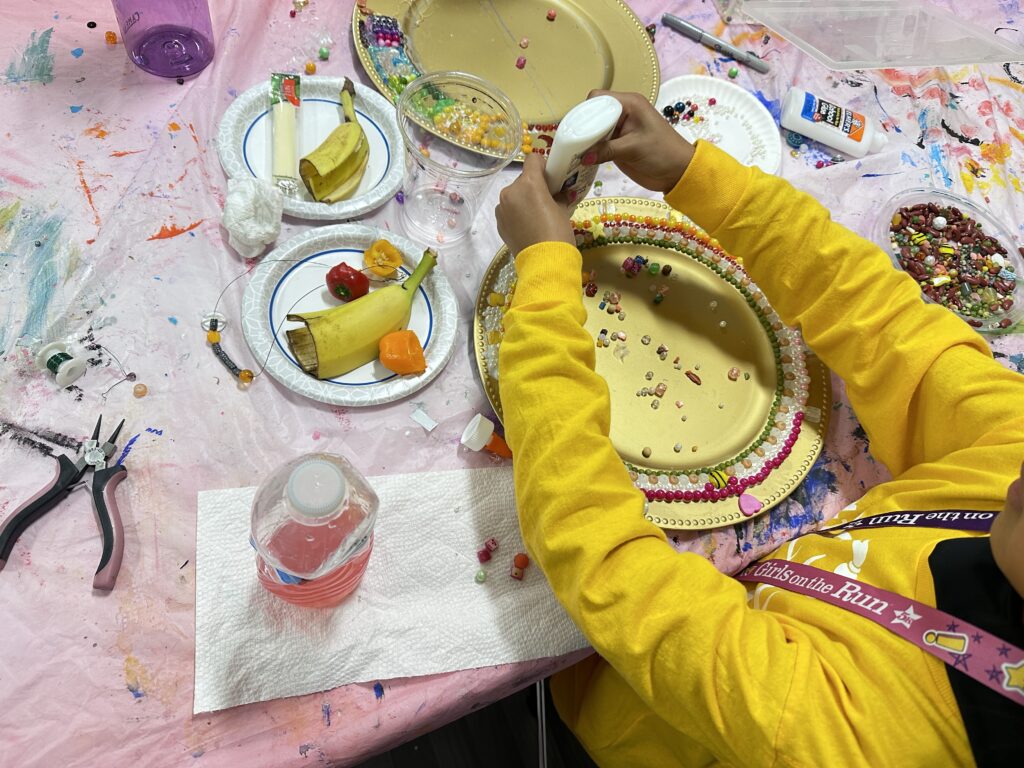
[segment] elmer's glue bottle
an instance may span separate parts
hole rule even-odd
[[[551,194],[565,192],[571,207],[579,203],[589,191],[597,172],[597,165],[583,166],[582,157],[595,145],[611,137],[622,112],[622,105],[616,98],[606,95],[601,95],[587,100],[572,108],[560,122],[547,159],[545,177]]]
[[[887,136],[874,122],[870,121],[862,114],[821,99],[809,92],[793,87],[788,92],[783,100],[780,121],[782,127],[839,150],[855,158],[860,158],[883,149],[887,143]]]

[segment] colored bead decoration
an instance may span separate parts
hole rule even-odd
[[[927,298],[954,311],[972,327],[996,329],[1009,326],[1014,321],[1007,315],[1014,307],[1019,277],[1013,267],[1006,264],[1007,250],[997,238],[984,232],[981,223],[956,208],[940,202],[921,202],[902,207],[893,213],[890,224],[890,243],[892,255],[907,274],[914,278]]]
[[[474,579],[477,584],[481,584],[485,583],[487,578],[487,572],[483,569],[479,569],[476,573]]]
[[[528,556],[524,553],[517,553],[513,559],[513,565],[518,568],[522,569],[526,569],[530,564],[530,560]]]
[[[526,57],[522,56],[518,56],[515,63],[516,68],[521,70],[525,68],[526,64]]]
[[[245,384],[250,384],[254,379],[254,374],[251,370],[247,369],[242,369],[238,375],[239,381]]]
[[[557,13],[555,9],[549,9],[547,12],[546,17],[548,21],[553,21],[557,18]]]
[[[211,330],[207,332],[207,340],[209,344],[218,344],[221,340],[221,336],[219,332],[215,330]]]
[[[320,59],[325,61],[329,59],[330,52],[329,47],[323,46],[319,48],[318,55]]]
[[[138,383],[133,386],[133,393],[134,397],[139,398],[145,397],[148,393],[148,387],[144,384]]]
[[[309,60],[305,63],[304,70],[307,75],[312,75],[316,73],[317,69],[316,64],[311,60]]]
[[[490,551],[486,547],[476,552],[479,563],[485,563],[491,560],[492,556]]]
[[[758,317],[770,339],[780,376],[766,425],[761,435],[738,455],[712,466],[682,472],[678,470],[658,470],[625,462],[630,476],[649,501],[665,503],[720,503],[760,484],[790,455],[797,440],[807,400],[810,382],[799,337],[784,326],[763,295],[744,272],[741,261],[724,252],[719,245],[680,218],[662,218],[605,212],[574,223],[576,243],[580,250],[612,244],[643,243],[678,252],[714,271],[742,295]],[[653,275],[649,278],[636,274],[649,268],[650,262],[638,253],[622,261],[622,273],[646,283],[650,292],[667,291],[669,285],[659,285]],[[647,386],[636,391],[637,398],[648,397],[652,410],[663,401],[656,396],[656,386]],[[513,293],[516,278],[513,272],[509,278],[499,278],[492,289]],[[484,351],[488,370],[497,370],[497,349],[492,347]],[[608,337],[608,329],[601,329],[598,347],[618,338],[614,330]],[[609,310],[620,311],[611,301],[611,291],[605,291],[603,296],[596,296]],[[721,471],[727,479],[721,488],[716,488],[709,473]],[[667,361],[668,351],[664,344],[657,344],[658,358]],[[673,446],[671,442],[664,446],[648,446],[652,456]],[[670,365],[683,374],[685,366],[677,355]],[[689,372],[700,381],[700,363],[692,363]],[[622,359],[618,352],[628,352],[626,344],[618,344],[615,351],[617,359]],[[501,318],[485,319],[485,333],[490,330],[489,324]],[[651,344],[650,335],[641,338],[641,344]],[[690,445],[690,452],[698,454],[700,446]],[[711,312],[717,311],[717,302],[710,301]],[[686,414],[679,413],[680,422],[686,422]],[[750,379],[750,373],[741,373],[745,381]],[[584,274],[583,285],[589,282],[589,275]],[[992,262],[996,270],[1003,268]],[[716,371],[707,375],[722,375]],[[679,441],[680,451],[685,444]]]
[[[510,577],[516,580],[522,581],[524,577],[524,570],[513,565],[510,570]]]
[[[730,79],[734,79],[738,77],[739,73],[738,68],[734,66],[729,69],[727,74]]]
[[[484,543],[485,548],[490,552],[493,552],[497,550],[499,546],[497,539],[493,537],[487,539]]]

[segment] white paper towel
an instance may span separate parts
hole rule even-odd
[[[197,534],[196,643],[194,713],[207,712],[258,701],[317,692],[350,683],[440,673],[565,654],[587,646],[584,638],[555,599],[540,569],[531,564],[522,583],[509,578],[513,554],[524,551],[515,510],[511,469],[504,467],[369,478],[380,499],[373,550],[362,583],[347,600],[335,609],[307,609],[293,606],[271,595],[257,582],[254,551],[248,542],[253,487],[199,493]],[[483,585],[473,581],[479,565],[475,553],[491,535],[500,541]]]

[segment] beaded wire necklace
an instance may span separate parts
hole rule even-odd
[[[227,323],[226,317],[217,310],[225,293],[233,284],[246,275],[250,274],[251,270],[246,270],[229,281],[220,292],[212,310],[204,315],[200,323],[201,327],[206,333],[206,338],[215,356],[237,381],[240,388],[245,389],[258,377],[264,373],[274,346],[269,348],[258,371],[254,372],[248,368],[240,368],[221,346],[222,332]],[[274,330],[273,336],[276,338],[292,310],[306,297],[322,289],[322,285],[317,285],[304,293],[285,311],[285,317]],[[304,263],[309,265],[320,266],[329,269],[336,265],[300,259],[268,259],[260,263]],[[366,273],[372,282],[390,282],[397,278],[383,278],[373,272],[369,266],[359,271]]]

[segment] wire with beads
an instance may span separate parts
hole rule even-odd
[[[226,318],[217,311],[221,300],[229,287],[251,271],[246,270],[231,280],[223,289],[218,297],[213,310],[203,317],[201,325],[206,332],[207,341],[216,357],[238,382],[240,388],[247,388],[256,378],[264,373],[274,346],[268,349],[267,354],[257,372],[247,368],[240,368],[231,358],[221,345],[221,331],[226,325]],[[273,332],[275,339],[287,320],[287,316],[303,299],[322,288],[318,286],[311,289],[298,298],[285,313],[286,319],[281,321]],[[388,282],[399,279],[398,272],[394,278],[385,278],[376,274],[371,268],[367,267],[359,271],[367,274],[373,282]],[[300,263],[303,259],[273,259],[262,262],[277,262]],[[334,265],[313,261],[305,261],[306,264],[330,268]]]

